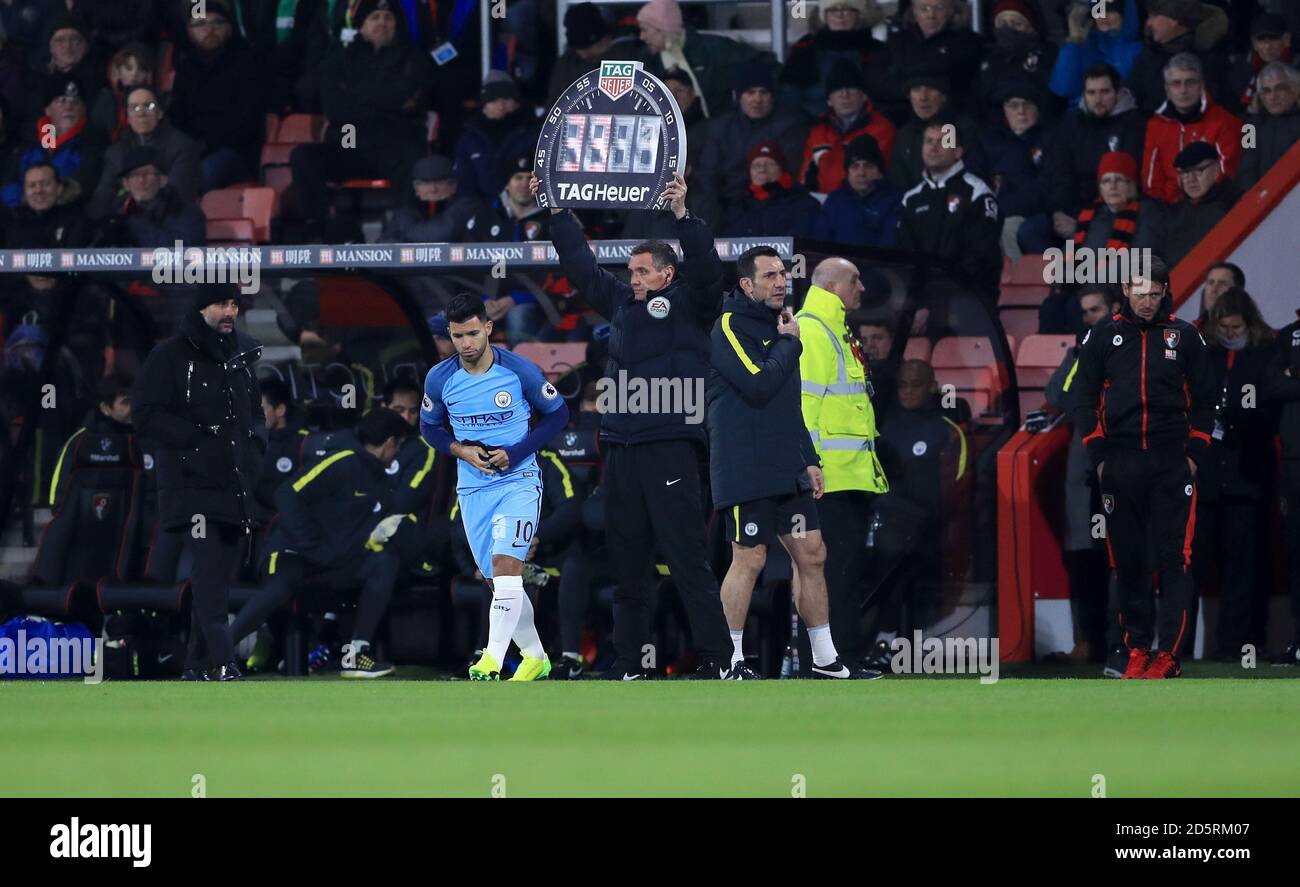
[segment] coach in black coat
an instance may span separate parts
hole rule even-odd
[[[244,537],[250,532],[254,510],[253,489],[260,474],[265,444],[254,432],[261,414],[259,387],[252,370],[262,351],[259,343],[233,328],[240,304],[233,288],[205,286],[180,322],[178,334],[155,347],[142,366],[133,394],[133,421],[139,435],[155,447],[161,526],[170,531],[188,531],[192,539],[194,562],[192,577],[192,625],[185,677],[194,680],[213,679],[238,678],[227,622],[228,586]],[[207,655],[202,655],[200,639],[207,645]]]

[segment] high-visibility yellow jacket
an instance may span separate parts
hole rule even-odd
[[[814,445],[822,461],[826,492],[860,490],[881,493],[889,491],[888,482],[876,452],[877,429],[874,412],[867,390],[866,368],[850,347],[844,307],[839,296],[813,285],[809,291],[802,310],[798,314],[803,349],[800,359],[802,413]]]

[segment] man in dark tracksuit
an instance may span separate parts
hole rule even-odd
[[[191,631],[183,680],[232,680],[240,678],[227,621],[229,583],[243,543],[253,527],[254,485],[260,475],[264,444],[253,428],[261,424],[259,387],[251,369],[261,355],[261,345],[233,327],[240,305],[233,287],[203,286],[192,308],[181,319],[178,335],[158,345],[147,358],[139,374],[132,397],[133,423],[140,437],[154,446],[160,501],[160,523],[165,530],[191,533],[193,549]]]
[[[275,513],[274,496],[281,484],[301,468],[303,444],[310,431],[304,427],[301,411],[296,408],[289,385],[280,378],[263,378],[260,383],[262,408],[267,435],[266,450],[262,471],[255,488],[255,499],[260,520],[269,520]]]
[[[236,642],[262,625],[271,614],[287,605],[300,588],[308,567],[344,572],[362,583],[349,658],[346,649],[341,676],[353,678],[378,678],[395,672],[394,666],[377,659],[369,650],[402,568],[423,555],[414,516],[396,510],[386,472],[407,432],[407,423],[391,410],[376,408],[365,414],[356,432],[357,449],[341,449],[329,454],[277,490],[275,498],[280,520],[271,535],[264,587],[241,610],[230,630]]]
[[[606,455],[607,543],[618,584],[614,606],[616,661],[607,676],[616,679],[641,677],[651,665],[650,621],[653,590],[649,583],[656,543],[666,559],[686,611],[694,644],[705,659],[698,676],[719,678],[725,670],[728,636],[716,579],[708,566],[698,463],[705,442],[703,392],[710,347],[709,332],[720,311],[722,269],[708,224],[685,209],[686,182],[678,174],[662,195],[675,215],[685,261],[680,263],[670,245],[655,240],[634,246],[628,263],[631,285],[600,268],[586,244],[576,219],[568,210],[553,210],[551,236],[563,271],[593,309],[610,320],[609,358],[601,385],[602,417],[601,438]],[[651,404],[647,394],[635,399],[636,392],[662,391],[671,387],[680,393],[676,403]]]
[[[779,255],[771,247],[754,247],[737,259],[738,286],[723,303],[723,312],[713,328],[708,392],[711,485],[715,509],[723,513],[726,536],[731,543],[732,561],[722,585],[722,599],[734,647],[728,679],[754,679],[761,677],[744,663],[743,634],[752,592],[765,564],[768,545],[777,538],[787,550],[796,568],[795,605],[807,626],[814,660],[811,674],[818,678],[848,678],[855,675],[840,660],[830,633],[824,565],[826,553],[814,500],[825,490],[820,461],[803,420],[799,368],[801,349],[798,322],[784,306],[787,276]]]
[[[1174,317],[1168,292],[1168,266],[1153,256],[1147,278],[1123,283],[1125,302],[1119,314],[1094,326],[1083,339],[1076,383],[1079,387],[1074,423],[1098,475],[1107,526],[1107,543],[1119,590],[1121,626],[1130,657],[1123,678],[1171,678],[1180,675],[1178,655],[1189,640],[1187,631],[1195,594],[1190,564],[1195,520],[1197,465],[1206,457],[1214,425],[1215,378],[1205,344],[1193,326]],[[1161,581],[1158,627],[1161,650],[1152,655],[1152,630],[1155,619],[1145,547],[1149,529],[1154,530]]]
[[[1275,358],[1260,389],[1262,399],[1281,404],[1279,435],[1282,445],[1282,500],[1292,615],[1294,620],[1292,641],[1275,661],[1280,665],[1300,665],[1300,319],[1281,329],[1275,341]]]

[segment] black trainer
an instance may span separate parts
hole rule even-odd
[[[585,673],[585,663],[580,659],[569,656],[562,656],[553,666],[549,676],[550,680],[577,680],[582,679]]]
[[[648,675],[639,669],[635,668],[628,668],[626,662],[620,659],[616,659],[612,665],[602,674],[602,678],[606,680],[619,680],[626,681],[647,679]]]
[[[393,674],[396,667],[385,661],[379,660],[372,656],[369,647],[365,647],[354,654],[354,660],[351,667],[340,668],[341,677],[349,679],[370,679],[382,677]]]
[[[732,663],[729,670],[724,677],[725,680],[761,680],[762,676],[749,667],[744,661],[737,661]]]
[[[1109,678],[1120,678],[1125,674],[1128,664],[1129,652],[1125,645],[1121,643],[1111,647],[1108,653],[1102,675]]]
[[[700,665],[690,677],[697,680],[715,680],[727,678],[729,669],[722,664],[719,660],[712,658],[705,658]]]
[[[1271,662],[1275,666],[1293,666],[1300,665],[1300,644],[1292,643],[1279,655]]]
[[[195,681],[200,681],[204,682],[212,680],[208,670],[190,667],[183,670],[180,680],[188,682]]]
[[[232,661],[216,668],[209,680],[224,681],[230,681],[239,680],[243,678],[242,672],[236,662]]]
[[[886,672],[892,671],[892,661],[894,652],[889,642],[882,640],[876,642],[872,650],[863,660],[862,665],[864,669]]]

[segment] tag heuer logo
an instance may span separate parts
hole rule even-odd
[[[632,89],[635,66],[635,62],[607,61],[601,63],[599,82],[599,90],[613,100],[617,100]]]
[[[1180,337],[1179,331],[1175,330],[1166,330],[1164,333],[1164,341],[1167,347],[1171,349],[1175,349],[1179,343]]]
[[[1114,497],[1110,494],[1103,494],[1102,499],[1103,508],[1106,513],[1109,514],[1113,513],[1114,507]]]

